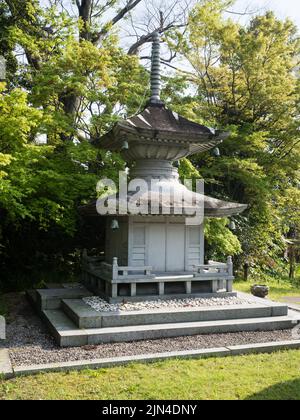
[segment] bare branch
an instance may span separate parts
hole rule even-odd
[[[143,45],[152,41],[153,36],[155,32],[160,32],[158,33],[162,34],[173,28],[181,28],[186,26],[186,24],[178,25],[171,24],[165,27],[156,29],[150,33],[147,34],[140,37],[138,41],[133,44],[128,51],[129,56],[130,55],[134,55],[138,54],[139,50]]]
[[[162,34],[175,29],[185,28],[187,24],[189,16],[189,13],[196,1],[194,0],[171,0],[167,1],[159,0],[148,0],[144,2],[145,10],[140,20],[132,19],[131,25],[136,35],[136,41],[128,47],[128,55],[134,55],[138,54],[142,47],[147,43],[151,42],[154,32],[158,32]]]
[[[108,22],[99,33],[94,36],[93,43],[98,43],[108,32],[111,27],[115,25],[120,21],[143,0],[129,0],[123,9],[120,10],[115,17]]]

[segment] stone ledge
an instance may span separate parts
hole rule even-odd
[[[15,368],[14,371],[15,376],[25,375],[29,375],[42,372],[65,371],[74,370],[107,368],[109,367],[125,365],[131,363],[151,363],[171,359],[179,359],[200,358],[230,356],[230,351],[224,347],[219,348],[204,349],[185,351],[178,351],[143,355],[127,356],[91,360],[57,363],[53,363],[42,365],[35,365]]]
[[[71,300],[67,299],[62,301],[62,309],[67,316],[75,323],[77,327],[84,329],[97,328],[105,328],[127,326],[148,325],[185,322],[216,321],[225,320],[273,317],[272,306],[253,303],[251,305],[243,304],[190,307],[165,307],[150,309],[146,309],[127,311],[97,311],[81,300]],[[287,316],[287,305],[281,305],[276,307],[276,316]]]
[[[271,353],[277,351],[293,349],[300,349],[300,340],[295,340],[291,341],[286,341],[254,344],[205,349],[161,353],[111,358],[55,363],[17,367],[7,372],[0,371],[7,379],[13,376],[31,375],[46,372],[54,372],[89,369],[98,369],[124,365],[132,363],[151,363],[171,359],[191,359],[215,357],[222,357],[256,353]]]
[[[6,378],[9,378],[13,376],[14,374],[12,366],[10,359],[9,353],[8,349],[0,349],[0,378],[2,375]]]
[[[288,349],[300,349],[300,340],[294,340],[292,341],[271,342],[269,343],[261,343],[245,345],[228,346],[227,349],[229,349],[232,355],[236,355],[254,353],[269,353],[274,351],[278,351]]]

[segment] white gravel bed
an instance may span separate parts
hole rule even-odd
[[[83,298],[84,302],[98,312],[137,311],[152,309],[171,309],[199,307],[210,307],[234,305],[250,304],[255,304],[254,300],[235,297],[213,298],[195,298],[173,299],[172,300],[162,299],[151,300],[142,302],[128,302],[113,304],[109,303],[97,296]]]

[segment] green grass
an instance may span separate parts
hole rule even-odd
[[[266,284],[270,287],[270,291],[269,298],[271,299],[280,301],[285,297],[300,297],[300,288],[299,284],[293,284],[289,281],[284,279],[282,280],[270,279],[261,283]],[[255,282],[246,282],[242,280],[236,280],[234,283],[234,289],[246,293],[250,293],[251,285]]]
[[[137,364],[95,371],[87,370],[80,372],[58,373],[51,373],[0,381],[0,399],[12,400],[17,399],[94,399],[103,400],[126,399],[198,399],[202,400],[213,399],[232,399],[236,400],[251,399],[300,399],[300,352],[295,350],[269,354],[251,355],[223,358],[214,358],[199,360],[174,360],[145,365]]]

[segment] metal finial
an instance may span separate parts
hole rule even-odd
[[[160,96],[161,85],[160,66],[160,36],[158,32],[155,32],[153,35],[152,53],[151,74],[151,94],[150,103],[161,103]]]

